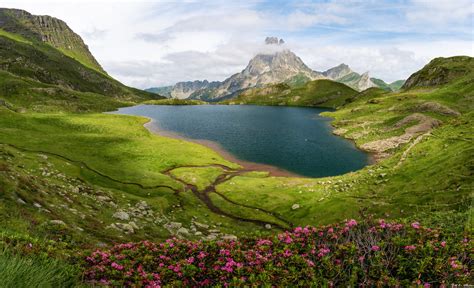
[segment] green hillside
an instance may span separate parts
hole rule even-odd
[[[445,279],[470,264],[465,239],[473,233],[472,193],[474,185],[474,151],[472,147],[474,131],[474,59],[466,56],[435,59],[408,79],[400,91],[392,92],[373,87],[359,93],[344,84],[327,80],[316,80],[303,84],[298,77],[291,82],[246,90],[224,104],[242,104],[329,107],[336,110],[322,114],[333,119],[334,133],[352,140],[359,148],[371,153],[374,163],[358,171],[327,178],[273,177],[268,172],[246,169],[221,157],[217,152],[198,144],[153,134],[144,127],[148,120],[140,117],[103,113],[123,106],[137,104],[203,104],[202,101],[163,99],[157,95],[128,87],[104,74],[81,47],[66,52],[60,43],[73,43],[68,33],[47,33],[40,27],[51,18],[34,17],[24,11],[0,9],[0,277],[20,287],[34,282],[43,287],[81,286],[81,273],[92,266],[85,262],[85,255],[98,256],[98,274],[87,275],[89,280],[100,280],[100,271],[112,270],[108,276],[122,278],[123,267],[116,263],[125,259],[89,251],[109,248],[114,243],[146,240],[161,241],[173,237],[196,241],[174,240],[158,246],[171,255],[186,255],[180,261],[190,269],[182,272],[199,277],[198,267],[190,265],[204,254],[189,255],[189,248],[205,244],[206,251],[218,255],[215,260],[225,269],[239,272],[234,260],[218,260],[228,253],[221,245],[238,254],[241,243],[260,247],[260,257],[250,250],[245,261],[253,263],[271,249],[269,243],[257,241],[258,237],[270,237],[282,250],[275,250],[275,260],[289,259],[278,266],[272,261],[249,280],[259,287],[271,282],[266,273],[276,267],[283,267],[272,276],[292,280],[292,275],[305,275],[306,271],[328,273],[300,283],[307,284],[315,279],[338,279],[341,272],[352,271],[341,284],[357,283],[362,269],[380,267],[370,276],[376,280],[390,279],[395,282],[369,282],[376,286],[414,286],[421,276],[431,279],[450,269]],[[294,240],[284,233],[281,240],[275,234],[296,227],[327,225],[346,220],[335,237],[326,227],[318,228],[330,241],[318,242],[321,237],[308,240],[313,246],[306,254],[319,254],[317,267],[297,255],[290,255],[304,228],[297,228]],[[158,260],[148,255],[149,242],[133,260],[140,277],[156,277],[152,274],[143,276],[141,269],[158,266]],[[382,222],[374,222],[379,218],[399,221],[405,230],[382,232]],[[166,266],[165,276],[174,281],[176,266]],[[417,220],[425,226],[444,229],[442,235],[435,230],[419,230]],[[361,256],[372,257],[377,265],[367,266]],[[461,283],[470,283],[469,276],[459,276]],[[338,251],[326,251],[331,240]],[[132,287],[140,282],[116,282]],[[382,268],[394,264],[395,269],[387,272]],[[357,230],[359,234],[346,233],[345,228]],[[403,275],[405,282],[396,282],[397,275]],[[206,270],[217,278],[214,267]],[[233,283],[237,285],[243,279],[236,276]],[[181,278],[172,283],[184,286]],[[371,237],[380,234],[387,238]]]
[[[66,55],[78,61],[82,64],[101,73],[106,74],[100,65],[92,55],[82,39],[68,27],[66,23],[61,20],[48,16],[41,16],[33,15],[23,10],[0,8],[0,18],[1,28],[6,31],[20,36],[34,42],[41,42],[49,44],[59,50]]]
[[[259,88],[254,88],[246,90],[241,93],[235,98],[223,102],[229,104],[244,104],[267,105],[272,105],[322,107],[335,108],[344,104],[349,99],[358,93],[358,92],[343,84],[329,80],[315,80],[306,83],[302,86],[291,87],[290,85],[282,83]]]

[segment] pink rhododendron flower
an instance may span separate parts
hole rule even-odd
[[[413,222],[411,225],[412,228],[416,229],[420,229],[420,226],[419,222]]]
[[[416,246],[412,245],[407,245],[409,246],[405,246],[404,249],[408,251],[411,251],[416,249]]]
[[[380,249],[380,247],[376,245],[373,245],[371,248],[372,251],[379,251]]]
[[[114,261],[111,265],[111,267],[117,270],[123,270],[124,268],[123,266],[118,264],[115,262]]]
[[[353,219],[350,219],[350,220],[346,222],[346,226],[348,227],[352,227],[357,225],[357,221]]]

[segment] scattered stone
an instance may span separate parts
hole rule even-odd
[[[193,234],[196,236],[201,236],[204,234],[202,232],[198,231],[197,231]]]
[[[214,234],[212,233],[216,234],[219,234],[220,232],[220,230],[216,229],[213,229],[209,230],[209,233]]]
[[[238,238],[237,236],[230,234],[225,234],[227,235],[223,235],[221,238],[221,239],[226,240],[237,240]]]
[[[134,234],[134,229],[132,225],[124,223],[115,223],[115,226],[123,232],[127,234]]]
[[[293,210],[299,209],[300,207],[300,205],[298,204],[293,204],[291,208]]]
[[[177,232],[178,235],[188,236],[190,234],[188,229],[187,229],[183,227],[182,227],[178,229]]]
[[[128,223],[128,224],[134,228],[132,229],[139,230],[139,228],[137,224],[135,222],[131,221]]]
[[[209,225],[198,222],[194,222],[194,225],[198,227],[198,228],[205,229],[209,229]]]
[[[113,216],[114,218],[119,219],[125,221],[125,220],[129,220],[130,218],[129,214],[125,212],[121,211],[119,211],[113,214]]]
[[[215,234],[209,234],[211,235],[207,235],[205,239],[206,240],[210,241],[215,240],[217,239],[217,235]]]
[[[27,203],[25,201],[20,198],[18,198],[17,201],[18,205],[19,204],[25,205]]]
[[[272,229],[272,225],[267,223],[266,225],[265,223],[265,228],[268,229]]]
[[[42,208],[42,204],[41,206],[40,204],[35,202],[33,205],[34,207],[38,208]]]
[[[50,220],[49,223],[52,224],[57,225],[66,226],[66,223],[64,221],[60,220]]]

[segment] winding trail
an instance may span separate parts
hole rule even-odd
[[[187,165],[172,167],[159,172],[169,177],[175,181],[183,185],[187,189],[193,192],[193,194],[205,204],[209,210],[217,214],[239,221],[253,223],[263,227],[268,224],[278,229],[283,230],[293,227],[293,224],[279,215],[265,209],[235,202],[224,195],[216,191],[216,186],[242,174],[253,171],[249,169],[234,170],[227,166],[220,164],[210,164],[206,165]],[[138,187],[145,190],[164,188],[170,189],[178,196],[184,190],[167,185],[157,185],[147,186],[140,183],[124,181],[114,178],[91,167],[83,161],[72,159],[57,153],[47,151],[30,149],[7,143],[0,143],[0,144],[8,146],[23,152],[38,153],[56,157],[88,170],[96,174],[113,182],[125,185],[130,185]],[[215,167],[222,168],[224,172],[220,175],[208,186],[200,192],[197,186],[186,182],[172,175],[172,171],[179,168],[205,168],[207,167]],[[288,228],[277,223],[268,221],[264,221],[256,219],[239,217],[223,210],[215,205],[209,197],[210,192],[218,195],[227,202],[233,205],[251,209],[255,209],[268,215],[288,225]],[[181,200],[179,205],[183,206]]]

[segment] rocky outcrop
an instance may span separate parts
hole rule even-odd
[[[44,15],[33,15],[23,10],[0,8],[0,27],[4,30],[13,33],[21,35],[26,38],[47,43],[56,48],[65,54],[77,60],[87,66],[103,73],[105,72],[100,65],[92,55],[88,48],[79,35],[69,28],[67,24],[63,21],[53,17]]]
[[[474,67],[474,58],[466,56],[455,56],[457,57],[443,58],[435,58],[423,68],[410,76],[402,87],[402,89],[409,89],[419,87],[431,87],[444,85],[471,73]]]
[[[178,82],[178,83],[174,85],[170,92],[170,97],[180,99],[187,99],[192,94],[197,91],[204,89],[212,89],[219,86],[220,82],[215,81],[211,82],[210,82],[206,80],[200,81],[198,80],[196,81]]]

